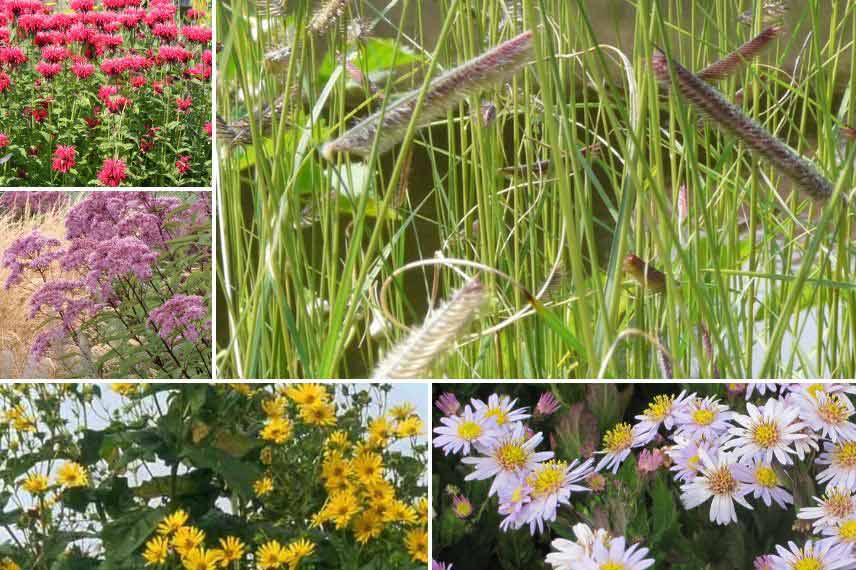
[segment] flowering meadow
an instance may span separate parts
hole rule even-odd
[[[2,570],[110,569],[215,570],[413,570],[427,567],[427,432],[416,408],[426,403],[401,401],[390,385],[352,386],[233,384],[122,384],[109,385],[75,384],[0,385],[0,446],[6,451],[0,459],[0,562]]]
[[[70,0],[67,10],[58,8],[56,3],[37,0],[0,0],[0,186],[211,186],[211,110],[212,34],[206,2],[181,10],[170,0]]]
[[[12,317],[0,324],[3,342],[10,344],[2,352],[0,377],[143,378],[211,378],[211,244],[211,206],[209,193],[100,192],[84,193],[55,193],[53,197],[33,192],[5,192],[0,198],[0,216],[9,221],[0,258],[0,310]],[[44,229],[39,222],[47,214],[54,221]]]
[[[510,569],[601,570],[686,569],[825,570],[856,569],[856,387],[849,384],[756,384],[622,385],[600,383],[565,385],[435,385],[433,488],[434,505],[433,570],[462,570],[491,567]]]

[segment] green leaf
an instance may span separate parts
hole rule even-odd
[[[161,507],[157,509],[143,508],[132,511],[119,519],[104,526],[102,533],[102,538],[106,555],[105,562],[100,566],[101,570],[111,570],[114,563],[123,561],[130,557],[150,536],[155,530],[159,523],[168,513],[166,508]]]
[[[249,498],[253,496],[253,484],[261,475],[261,471],[257,464],[242,461],[219,449],[212,447],[185,447],[180,454],[185,457],[198,467],[208,468],[220,475],[231,489],[245,497]]]

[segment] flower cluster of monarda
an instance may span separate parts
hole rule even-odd
[[[99,7],[89,0],[72,0],[69,11],[59,12],[53,3],[0,0],[0,158],[0,183],[10,186],[61,183],[68,185],[179,185],[182,179],[208,179],[206,149],[210,149],[210,127],[208,107],[212,66],[212,30],[204,25],[207,14],[193,9],[181,12],[170,0],[150,0],[144,9],[140,0],[104,0]],[[167,174],[175,184],[155,184]]]
[[[159,523],[156,533],[146,544],[142,555],[148,566],[164,566],[175,560],[179,561],[185,570],[214,570],[233,567],[245,561],[252,552],[240,538],[231,535],[219,539],[215,546],[206,547],[206,533],[197,527],[188,524],[189,516],[184,510],[179,509],[166,517]],[[314,552],[316,546],[306,539],[298,539],[286,545],[281,544],[275,540],[268,541],[258,547],[253,556],[254,568],[258,570],[276,570],[280,568],[295,570],[300,567],[300,563]]]

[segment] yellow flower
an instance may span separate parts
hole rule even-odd
[[[427,525],[428,517],[428,501],[427,497],[420,497],[416,502],[414,506],[418,516],[418,521],[420,524]]]
[[[136,383],[112,383],[111,386],[112,390],[119,394],[119,395],[127,397],[138,393],[140,389],[140,385]]]
[[[359,544],[366,544],[369,540],[379,537],[383,529],[383,524],[380,518],[368,510],[355,519],[353,527],[354,536]]]
[[[190,526],[186,526],[178,529],[172,539],[171,544],[182,557],[186,556],[193,550],[200,547],[204,543],[205,537],[205,533],[196,527]]]
[[[166,517],[160,522],[157,528],[157,532],[162,535],[169,535],[178,530],[185,525],[188,520],[188,514],[183,510],[179,509]]]
[[[368,485],[373,482],[381,479],[383,474],[383,469],[382,458],[379,454],[371,452],[363,452],[353,462],[353,469],[357,476],[364,485]]]
[[[251,395],[252,389],[249,384],[234,383],[230,383],[229,386],[232,390],[242,395],[247,396]]]
[[[329,514],[329,518],[334,521],[336,528],[340,529],[346,527],[352,517],[359,512],[359,505],[355,496],[351,492],[344,491],[338,492],[331,496],[328,503],[324,508]]]
[[[34,495],[44,494],[47,490],[49,485],[49,479],[44,475],[36,473],[28,476],[23,483],[23,488],[30,493]]]
[[[221,559],[221,553],[216,550],[207,550],[203,548],[195,548],[190,551],[183,557],[182,562],[185,570],[216,570],[218,563]]]
[[[294,542],[293,542],[287,547],[290,558],[289,567],[292,570],[296,569],[302,559],[312,554],[315,549],[315,545],[311,542],[305,539],[300,539]]]
[[[395,489],[392,484],[385,480],[381,479],[373,481],[365,486],[365,496],[373,503],[391,503],[395,497]]]
[[[292,424],[287,418],[281,417],[283,418],[271,418],[260,433],[260,437],[265,440],[275,442],[273,443],[281,444],[290,438],[292,431]]]
[[[400,422],[405,420],[414,414],[415,406],[411,403],[404,403],[397,406],[392,407],[389,411],[390,416],[394,419]]]
[[[389,509],[386,514],[385,519],[386,522],[399,522],[407,524],[413,524],[417,522],[418,516],[414,508],[401,501],[397,500],[392,502]]]
[[[29,417],[26,410],[22,404],[19,404],[5,412],[5,419],[7,423],[13,426],[16,430],[24,432],[31,432],[36,430],[35,420]]]
[[[21,570],[21,567],[19,565],[9,558],[0,559],[0,570]]]
[[[82,466],[75,462],[65,462],[60,468],[57,475],[57,481],[59,484],[69,488],[86,486],[88,483],[88,475]]]
[[[241,559],[245,551],[245,545],[241,540],[233,536],[228,536],[224,539],[222,538],[219,540],[221,556],[221,560],[224,565],[227,565],[233,561],[236,561]]]
[[[265,476],[254,483],[253,487],[255,494],[259,497],[266,495],[273,491],[273,480],[269,477]]]
[[[318,401],[312,404],[304,405],[300,407],[300,418],[307,424],[323,427],[332,426],[336,424],[335,408],[332,404],[324,401]]]
[[[419,528],[407,531],[405,542],[407,549],[411,556],[412,560],[417,562],[428,563],[428,555],[427,534],[426,530]]]
[[[278,418],[284,416],[287,403],[286,399],[280,396],[278,397],[266,400],[261,403],[262,409],[268,418]]]
[[[393,435],[393,428],[386,418],[380,417],[369,422],[368,429],[371,440],[379,441],[384,443]]]
[[[417,416],[411,416],[397,424],[396,429],[396,433],[399,438],[416,437],[422,435],[423,427],[423,421]]]
[[[322,402],[328,402],[329,396],[326,388],[320,384],[294,384],[288,386],[284,389],[285,395],[299,405],[303,406],[307,406]]]
[[[165,563],[169,555],[169,542],[166,537],[156,536],[147,542],[143,553],[143,557],[146,561],[146,566],[153,565],[161,565]]]
[[[330,434],[325,441],[325,447],[337,449],[344,451],[350,447],[351,443],[347,433],[342,430],[337,430]]]
[[[274,570],[280,568],[283,564],[287,564],[291,562],[291,556],[287,549],[283,548],[277,540],[271,540],[257,550],[255,558],[258,570]]]

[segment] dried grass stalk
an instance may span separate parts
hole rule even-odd
[[[820,201],[827,201],[833,195],[833,185],[808,161],[749,117],[738,107],[727,101],[718,91],[676,62],[670,62],[663,52],[657,49],[652,59],[652,68],[658,80],[666,86],[671,86],[669,70],[670,66],[681,95],[711,120],[718,128],[739,138],[752,152],[771,163],[779,172],[792,180],[801,190],[814,199]]]
[[[533,33],[528,31],[495,47],[482,55],[443,74],[431,82],[426,93],[418,122],[421,127],[442,116],[449,110],[471,95],[508,80],[530,60],[532,51]],[[337,153],[347,153],[368,158],[377,133],[379,132],[378,151],[381,155],[403,139],[415,110],[420,90],[416,89],[406,94],[396,101],[390,103],[384,111],[373,114],[360,122],[340,137],[325,144],[322,149],[322,155],[330,161]]]
[[[446,353],[474,318],[486,298],[486,289],[479,279],[473,279],[453,294],[445,304],[431,314],[419,328],[411,332],[407,338],[391,349],[374,371],[373,376],[374,380],[419,378],[426,376],[431,369]]]

